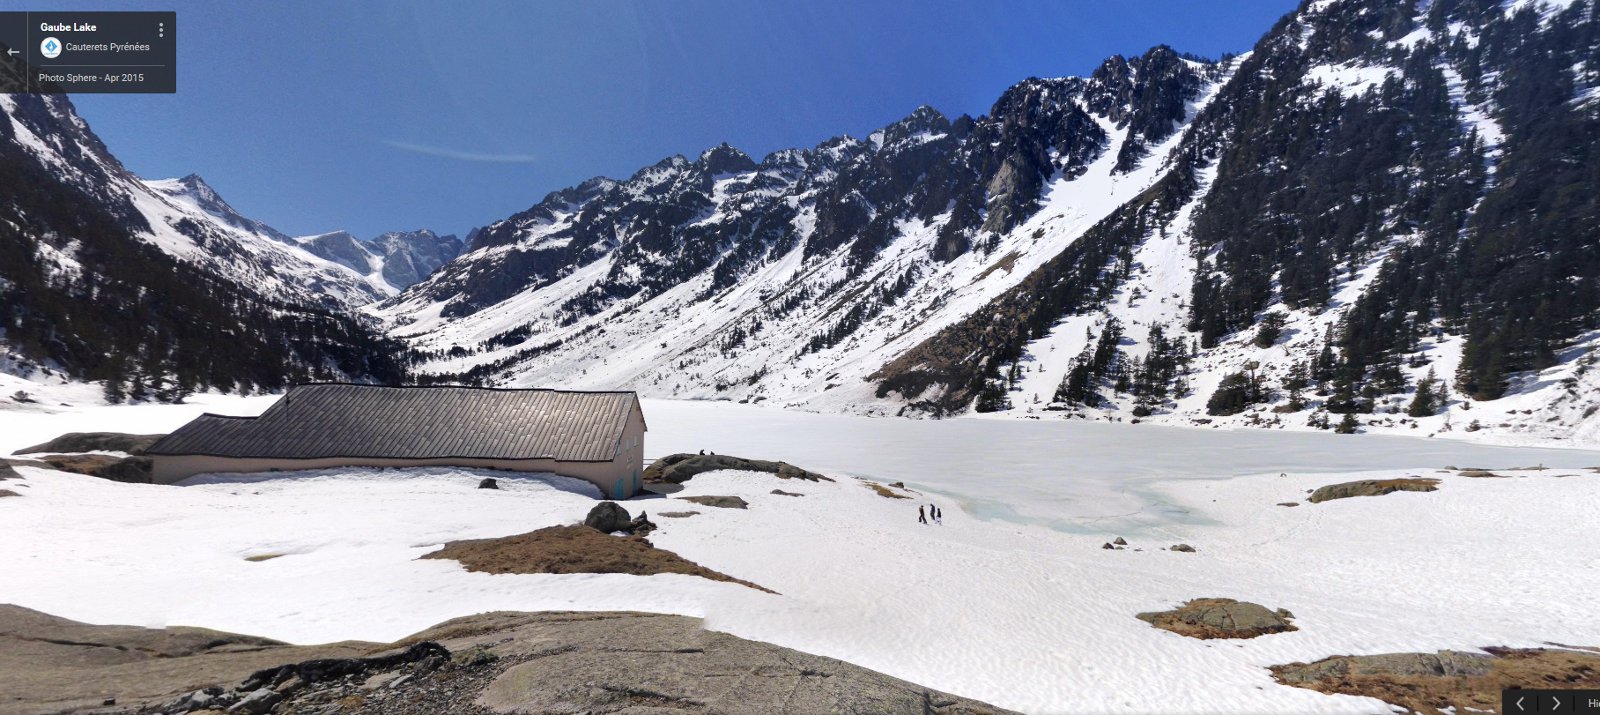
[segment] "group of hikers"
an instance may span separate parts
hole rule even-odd
[[[918,508],[919,514],[919,523],[928,524],[931,517],[934,523],[942,525],[942,513],[936,505],[930,504],[925,508],[920,504]]]

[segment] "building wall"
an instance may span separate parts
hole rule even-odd
[[[152,482],[159,484],[172,484],[198,474],[211,473],[290,471],[350,467],[409,467],[450,466],[522,472],[548,472],[584,480],[596,486],[605,498],[630,498],[636,490],[628,490],[619,495],[613,489],[629,472],[619,460],[604,462],[565,462],[548,459],[522,460],[476,459],[470,458],[404,459],[350,457],[307,459],[239,458],[204,455],[150,455],[152,460]]]

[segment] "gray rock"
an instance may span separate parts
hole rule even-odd
[[[17,450],[12,454],[53,453],[76,453],[98,451],[112,451],[125,452],[132,455],[140,455],[154,442],[165,436],[164,434],[135,434],[104,432],[74,432],[64,434],[45,443]]]
[[[1125,539],[1121,537],[1118,537],[1113,540],[1112,544],[1120,546],[1126,546],[1127,544]]]
[[[1290,501],[1292,502],[1284,502],[1278,503],[1279,506],[1288,507],[1296,507],[1300,504],[1297,502]]]
[[[1424,478],[1406,478],[1404,479],[1364,480],[1328,485],[1317,489],[1308,497],[1307,502],[1316,503],[1337,499],[1359,496],[1379,496],[1401,491],[1431,492],[1437,490],[1438,479]]]
[[[684,518],[700,514],[698,511],[666,511],[664,512],[659,512],[658,515],[665,518]]]
[[[590,510],[583,523],[604,533],[610,533],[627,530],[631,521],[631,517],[625,509],[614,502],[605,501],[598,504]]]
[[[772,473],[782,479],[799,479],[807,481],[834,481],[830,478],[786,463],[742,458],[728,455],[694,455],[679,453],[658,459],[644,471],[644,480],[654,482],[682,483],[701,473],[717,470],[734,470]]]
[[[480,481],[477,488],[480,489],[492,489],[497,490],[499,489],[497,480],[493,478],[485,478]]]
[[[228,708],[227,712],[243,715],[263,715],[268,712],[284,698],[283,694],[268,687],[264,687],[251,692],[238,702]]]
[[[699,496],[679,497],[686,501],[712,507],[746,509],[749,503],[737,496],[719,496],[705,495]]]
[[[584,713],[604,714],[657,712],[838,713],[929,713],[974,715],[1006,712],[981,703],[932,690],[844,662],[705,630],[697,619],[655,614],[552,613],[544,614],[502,614],[507,624],[481,641],[513,640],[505,646],[496,646],[503,656],[538,655],[509,668],[486,687],[476,702],[497,712]]]
[[[1103,544],[1101,548],[1107,550],[1113,550],[1118,548],[1109,542]]]
[[[12,606],[0,606],[0,664],[8,684],[6,707],[21,712],[81,711],[114,692],[127,712],[185,712],[201,708],[251,715],[273,712],[329,712],[328,704],[356,694],[344,712],[360,715],[407,713],[480,712],[479,705],[495,712],[630,714],[689,708],[702,712],[817,713],[934,713],[948,715],[1000,715],[1008,712],[836,660],[705,630],[700,619],[660,614],[591,612],[485,613],[445,622],[391,646],[355,643],[325,646],[241,646],[274,642],[214,632],[83,625]],[[264,659],[278,659],[243,678],[229,674]],[[192,690],[194,682],[216,682],[238,687]],[[112,644],[154,647],[151,652],[113,648]],[[228,644],[207,650],[201,639]]]
[[[1195,548],[1187,544],[1180,543],[1174,545],[1169,549],[1172,551],[1192,553],[1195,552]]]
[[[789,492],[779,489],[774,489],[769,493],[776,495],[788,496],[793,497],[800,497],[805,495],[801,493],[797,493]]]

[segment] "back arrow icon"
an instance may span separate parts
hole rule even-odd
[[[1520,697],[1516,704],[1517,709],[1520,711],[1524,711],[1525,709],[1523,705],[1523,701],[1525,700],[1525,695],[1524,697]]]
[[[14,49],[9,49],[8,52],[9,55],[14,55],[19,54],[19,51]]]

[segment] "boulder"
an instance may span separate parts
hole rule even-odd
[[[592,508],[582,523],[603,533],[610,533],[628,530],[631,522],[631,517],[625,509],[614,502],[604,501]]]
[[[699,496],[679,497],[683,500],[711,507],[746,509],[748,505],[746,501],[736,496],[719,496],[705,495]]]
[[[1288,507],[1296,507],[1300,504],[1297,502],[1289,501],[1291,502],[1284,502],[1278,503],[1279,506]]]
[[[499,489],[497,480],[493,478],[484,478],[479,483],[477,487],[479,489],[492,489],[497,490]]]
[[[701,473],[718,470],[734,470],[772,473],[782,479],[799,479],[809,481],[832,481],[831,478],[782,462],[749,459],[727,455],[695,455],[679,453],[663,457],[655,461],[644,472],[643,477],[646,482],[682,483]]]
[[[1126,546],[1127,544],[1126,540],[1122,537],[1118,537],[1113,540],[1112,544],[1119,546]]]
[[[1438,479],[1426,478],[1399,478],[1382,480],[1363,480],[1329,485],[1316,489],[1306,500],[1313,503],[1358,496],[1380,496],[1399,491],[1432,492],[1437,490]]]
[[[793,497],[800,497],[805,495],[801,493],[797,493],[789,492],[779,489],[774,489],[769,493],[776,495],[788,496]]]
[[[1105,550],[1113,550],[1118,548],[1111,543],[1108,542],[1103,544],[1101,548]]]
[[[1292,614],[1283,609],[1274,611],[1258,604],[1223,598],[1203,598],[1190,601],[1171,611],[1139,613],[1136,617],[1156,627],[1186,636],[1203,639],[1220,638],[1251,638],[1266,634],[1296,630],[1290,621]]]
[[[45,443],[17,450],[12,454],[55,453],[76,453],[100,451],[110,451],[123,452],[133,455],[142,455],[149,446],[166,435],[162,434],[133,434],[106,432],[74,432],[64,434]]]
[[[1191,545],[1180,543],[1172,546],[1169,550],[1180,552],[1192,553],[1196,551]]]

